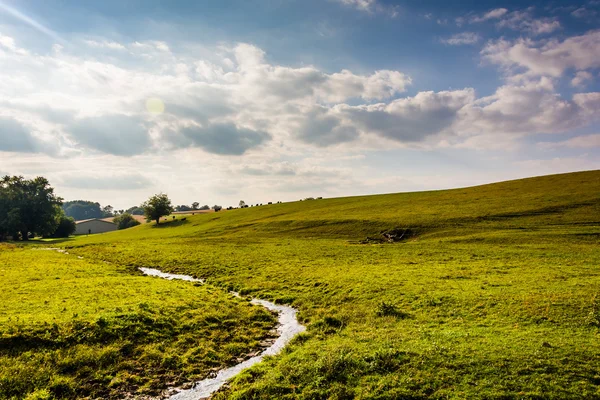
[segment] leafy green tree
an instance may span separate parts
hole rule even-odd
[[[124,229],[126,229],[135,226],[140,225],[140,222],[135,219],[131,214],[127,213],[123,213],[113,219],[113,223],[117,224],[119,230]]]
[[[111,205],[107,205],[102,209],[103,215],[105,218],[114,216],[113,212],[114,210],[114,209]]]
[[[170,215],[174,210],[170,200],[166,194],[160,193],[151,197],[141,205],[144,210],[144,214],[148,222],[149,221],[156,221],[157,226],[160,222],[160,218],[164,216]]]
[[[240,208],[244,208],[245,204],[246,205],[245,201],[241,200],[239,202],[239,206]]]
[[[5,176],[0,181],[0,194],[3,212],[0,216],[0,232],[4,232],[2,235],[20,233],[22,240],[29,240],[29,234],[52,235],[60,223],[62,199],[54,194],[54,190],[46,178],[40,177],[28,180],[21,176]]]
[[[192,209],[194,210],[198,210],[198,209],[200,205],[198,202],[193,202],[192,205]]]
[[[63,214],[60,218],[59,223],[55,231],[52,235],[52,237],[57,238],[66,238],[72,235],[76,230],[76,224],[74,219]]]
[[[214,204],[213,209],[215,212],[219,212],[222,208],[223,207],[219,205],[215,205]]]
[[[125,210],[125,213],[128,213],[134,215],[144,215],[144,210],[142,207],[138,206],[135,206]]]
[[[102,218],[105,216],[102,208],[100,204],[96,202],[87,201],[81,200],[77,200],[73,201],[68,201],[63,204],[63,209],[66,215],[72,217],[77,221],[82,220],[96,218]]]

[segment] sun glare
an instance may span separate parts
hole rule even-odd
[[[147,111],[153,114],[161,114],[164,112],[165,108],[164,102],[160,99],[155,97],[151,97],[146,100],[146,107]]]

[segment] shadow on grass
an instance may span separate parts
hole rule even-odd
[[[152,226],[152,228],[164,229],[167,228],[173,228],[181,226],[189,223],[189,222],[185,217],[183,218],[173,220],[161,221],[158,225],[154,222]]]
[[[31,239],[27,241],[8,241],[3,243],[17,244],[20,245],[29,245],[33,246],[38,245],[50,245],[54,244],[67,243],[75,240],[75,236],[71,236],[67,238],[37,238]]]

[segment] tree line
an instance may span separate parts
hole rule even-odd
[[[62,198],[55,194],[47,179],[43,177],[39,177],[32,179],[26,179],[22,176],[4,176],[0,181],[0,241],[10,238],[14,240],[28,240],[33,237],[68,237],[76,231],[76,221],[90,219],[114,217],[113,221],[119,229],[125,229],[140,224],[132,215],[144,215],[147,221],[155,221],[160,225],[160,218],[169,215],[175,211],[186,211],[207,210],[211,209],[208,205],[200,206],[199,202],[194,202],[191,206],[181,205],[174,207],[167,195],[162,193],[152,196],[145,202],[139,206],[135,206],[125,210],[116,210],[110,205],[103,207],[97,202],[78,200],[64,202]],[[216,204],[211,208],[217,212],[223,208]]]

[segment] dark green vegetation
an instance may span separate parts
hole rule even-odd
[[[101,207],[99,203],[90,201],[78,200],[73,201],[68,201],[63,203],[62,207],[66,215],[72,217],[77,221],[95,218],[104,218],[113,216],[113,210],[112,206]]]
[[[231,296],[222,290],[191,283],[172,281],[142,276],[133,268],[120,265],[100,263],[30,246],[20,247],[0,243],[0,399],[123,398],[124,394],[155,394],[168,385],[181,384],[190,380],[203,378],[212,370],[235,364],[249,352],[258,350],[260,341],[268,337],[275,323],[274,317],[263,309]]]
[[[160,223],[160,218],[171,214],[175,210],[171,203],[171,201],[166,194],[160,193],[151,197],[141,205],[144,210],[144,214],[148,222],[155,221],[157,225]]]
[[[29,180],[21,176],[6,176],[0,179],[0,242],[9,236],[15,239],[29,240],[30,235],[49,236],[58,236],[69,229],[69,221],[65,218],[61,207],[62,199],[54,194],[54,190],[45,178],[39,177]],[[57,233],[57,229],[60,225],[61,230]]]
[[[537,399],[600,398],[600,170],[529,179],[455,190],[318,200],[264,206],[193,216],[160,225],[145,225],[124,231],[63,242],[69,251],[90,260],[107,260],[117,265],[146,266],[204,277],[212,284],[295,306],[309,329],[280,354],[241,374],[217,399]]]
[[[133,215],[128,213],[124,213],[115,217],[113,220],[114,223],[117,224],[118,229],[125,229],[140,225],[140,222],[136,220],[136,219],[131,216]]]

